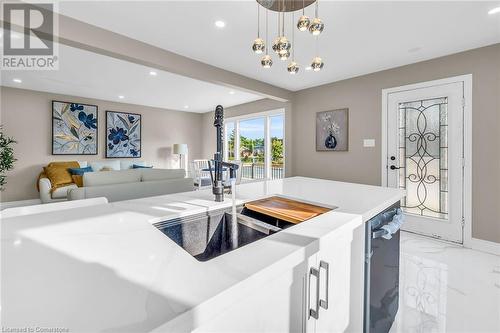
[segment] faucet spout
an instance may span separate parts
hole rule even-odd
[[[214,127],[216,127],[216,150],[213,161],[214,165],[213,168],[209,161],[209,167],[212,183],[212,191],[215,197],[215,201],[220,202],[224,201],[224,189],[225,187],[223,179],[223,168],[229,169],[231,179],[236,179],[236,170],[240,167],[236,164],[223,161],[223,133],[224,113],[222,105],[218,105],[215,110],[214,123]]]

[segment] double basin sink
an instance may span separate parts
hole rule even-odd
[[[155,224],[156,228],[199,261],[206,261],[266,237],[303,221],[291,219],[286,216],[293,216],[296,210],[302,210],[307,206],[321,208],[321,213],[310,214],[305,217],[315,217],[336,207],[328,208],[314,204],[304,203],[296,200],[284,199],[277,197],[271,197],[281,201],[294,204],[285,208],[287,215],[276,214],[273,210],[265,211],[255,208],[251,205],[237,207],[235,221],[230,209],[218,210],[207,213],[193,215],[169,220]]]

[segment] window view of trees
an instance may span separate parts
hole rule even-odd
[[[242,163],[242,175],[244,178],[257,179],[261,179],[265,177],[265,151],[264,147],[265,131],[265,124],[266,118],[256,118],[254,119],[243,120],[239,122],[239,156]]]
[[[264,163],[264,139],[262,138],[254,139],[248,138],[240,134],[240,154],[242,162],[259,162]]]
[[[226,136],[228,160],[230,161],[235,160],[235,154],[234,156],[235,150],[235,124],[236,123],[233,122],[226,124]]]
[[[245,179],[262,179],[266,177],[266,168],[270,179],[284,178],[284,119],[283,115],[277,115],[258,118],[240,120],[238,133],[236,133],[236,122],[230,122],[226,123],[226,147],[227,151],[226,158],[229,160],[235,160],[235,146],[239,147],[238,155],[237,159],[241,160],[242,164],[242,177]],[[271,166],[266,166],[266,146],[265,148],[266,138],[265,127],[268,120],[271,147],[268,149],[271,162]],[[235,141],[239,133],[238,143]]]
[[[270,117],[270,124],[271,146],[271,155],[272,167],[283,168],[284,160],[284,119],[283,115],[279,115]]]

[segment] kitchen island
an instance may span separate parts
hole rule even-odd
[[[237,185],[237,204],[276,195],[339,208],[205,262],[200,262],[159,231],[153,224],[174,218],[185,217],[231,207],[231,199],[216,203],[210,190],[206,190],[161,196],[3,219],[1,223],[1,277],[2,327],[66,328],[70,331],[98,332],[199,331],[313,331],[359,330],[362,326],[364,222],[401,199],[404,194],[401,190],[299,177]],[[311,318],[311,295],[312,268],[319,268],[320,262],[329,264],[331,285],[328,309],[318,308],[320,319]],[[327,297],[321,293],[313,302]]]

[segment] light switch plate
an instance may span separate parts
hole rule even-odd
[[[363,142],[363,146],[366,147],[375,147],[375,139],[364,139]]]

